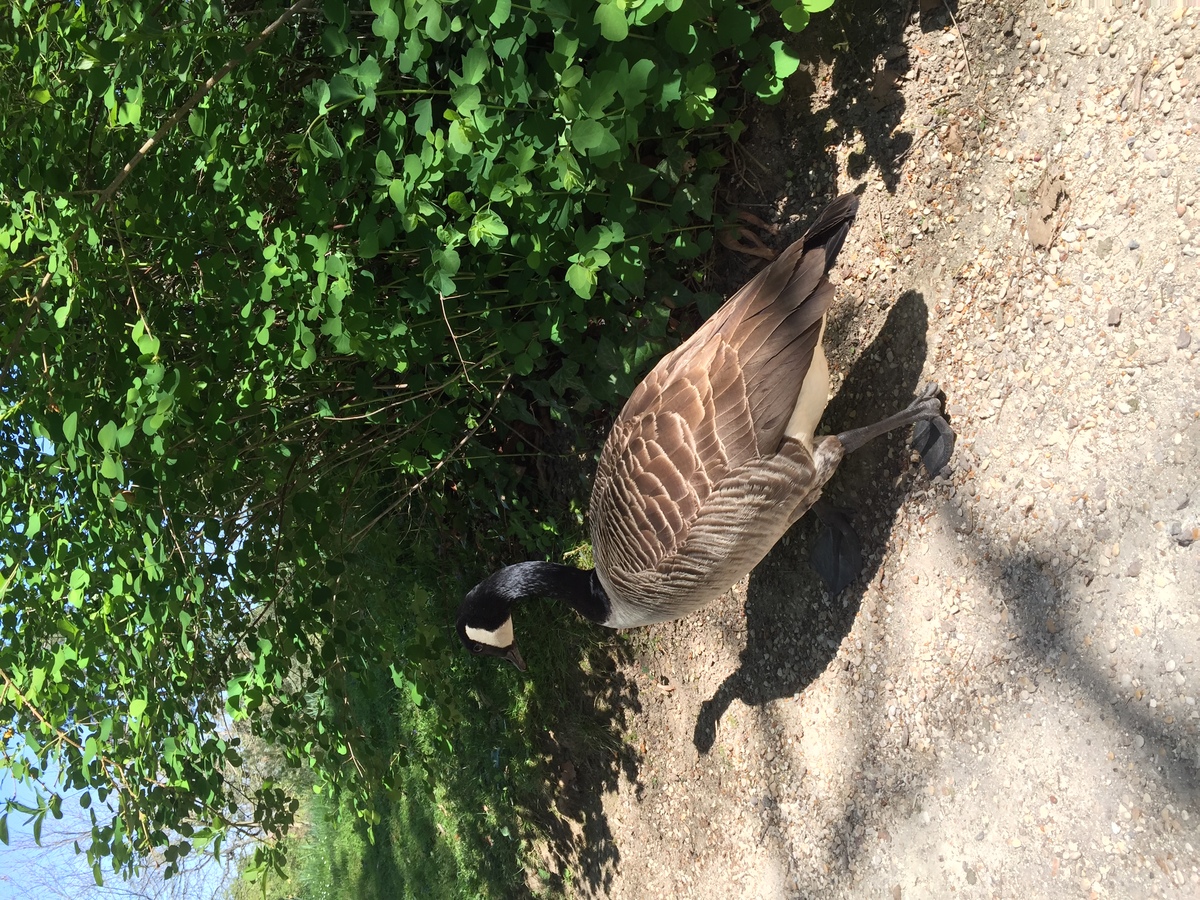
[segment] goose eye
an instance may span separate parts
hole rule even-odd
[[[483,645],[478,642],[474,642],[472,646],[472,652],[477,654],[483,652]]]

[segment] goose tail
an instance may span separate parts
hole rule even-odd
[[[828,204],[805,234],[803,244],[805,252],[818,247],[823,247],[825,252],[824,271],[826,275],[834,266],[849,230],[855,219],[859,205],[859,198],[853,194],[843,194]]]

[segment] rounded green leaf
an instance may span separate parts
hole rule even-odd
[[[616,2],[610,2],[599,5],[594,16],[594,22],[600,26],[601,35],[607,40],[615,42],[620,42],[625,40],[629,33],[629,26],[624,12]]]
[[[124,482],[124,471],[122,462],[119,456],[106,453],[101,465],[101,475],[106,478],[120,482]]]
[[[791,6],[781,14],[781,19],[786,28],[793,33],[798,33],[806,28],[811,18],[810,13],[807,9],[801,6]]]
[[[387,41],[395,41],[400,34],[400,21],[389,0],[372,0],[371,5],[376,14],[376,18],[372,24],[372,32]]]
[[[799,58],[792,49],[788,47],[781,41],[771,42],[770,46],[773,56],[776,74],[781,79],[787,78],[798,69],[800,62]]]
[[[118,436],[118,427],[115,422],[109,421],[101,428],[98,437],[99,442],[103,450],[107,451],[111,451],[116,448]]]
[[[594,293],[596,285],[596,275],[589,269],[576,263],[569,267],[566,278],[568,283],[577,295],[588,300]]]
[[[574,123],[571,127],[570,139],[572,144],[577,150],[584,152],[599,146],[608,132],[601,123],[593,119],[583,119]]]
[[[376,153],[375,162],[375,169],[380,176],[385,179],[390,179],[394,173],[394,165],[389,155],[381,149]]]

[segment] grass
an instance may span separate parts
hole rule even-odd
[[[525,675],[496,659],[470,657],[460,646],[451,626],[459,591],[444,597],[406,585],[394,571],[373,587],[371,578],[361,582],[359,602],[368,611],[374,638],[385,646],[418,646],[425,659],[409,670],[416,690],[399,689],[386,666],[359,672],[338,685],[354,732],[360,736],[352,757],[364,774],[341,792],[302,793],[300,837],[290,839],[287,877],[253,885],[242,877],[230,893],[232,900],[299,898],[314,900],[398,900],[405,898],[501,898],[530,895],[561,896],[574,875],[563,866],[550,867],[535,848],[573,839],[563,817],[585,818],[581,812],[562,811],[557,788],[561,771],[597,774],[601,781],[615,774],[623,729],[624,687],[612,677],[621,644],[608,632],[552,602],[528,601],[514,612],[518,639],[531,671]],[[588,564],[590,553],[579,551],[571,562]],[[376,562],[395,557],[391,554],[370,554]]]

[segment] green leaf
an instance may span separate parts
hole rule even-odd
[[[578,151],[585,152],[600,145],[608,132],[601,123],[592,119],[584,119],[574,123],[571,127],[570,139],[572,144]]]
[[[800,61],[797,55],[781,41],[776,40],[770,44],[773,55],[776,74],[781,80],[790,76],[798,69]]]
[[[400,34],[400,20],[392,6],[391,0],[371,0],[371,8],[377,14],[372,26],[372,32],[387,41],[395,41]]]
[[[720,37],[734,46],[739,47],[749,41],[759,18],[741,6],[732,4],[724,7],[718,18],[717,26]]]
[[[154,335],[147,333],[143,333],[136,341],[138,348],[142,355],[153,358],[157,355],[160,348],[160,341]]]
[[[588,300],[594,292],[597,281],[594,272],[576,263],[570,266],[567,272],[566,279],[568,283],[578,296]]]
[[[72,412],[65,417],[63,424],[63,432],[65,440],[69,443],[74,442],[77,429],[78,419],[78,413]]]
[[[100,429],[98,439],[102,449],[106,451],[111,451],[115,449],[117,445],[118,435],[118,427],[115,422],[109,421]]]
[[[489,15],[489,21],[494,25],[500,25],[507,21],[511,14],[511,0],[496,0],[495,7]]]
[[[803,7],[810,13],[822,12],[833,5],[834,0],[802,0]]]
[[[601,35],[608,41],[617,42],[624,41],[629,35],[629,26],[624,12],[617,2],[606,2],[597,7],[593,21],[600,26]]]
[[[809,11],[805,8],[801,6],[791,6],[781,14],[781,19],[786,28],[793,33],[797,33],[805,29],[809,23],[811,17]]]
[[[389,155],[381,149],[377,153],[375,159],[375,169],[382,178],[389,179],[394,175],[394,165]]]
[[[446,204],[453,210],[460,215],[464,216],[471,213],[472,208],[464,192],[460,191],[453,191],[447,197]]]
[[[458,112],[464,115],[471,113],[479,106],[481,99],[481,93],[479,87],[473,84],[464,84],[455,89],[452,94],[452,101]]]
[[[476,85],[482,79],[489,66],[488,52],[477,42],[467,53],[464,59],[462,77],[465,84]]]
[[[142,427],[142,432],[148,436],[154,436],[161,428],[165,421],[165,416],[161,413],[155,413],[143,420]]]
[[[407,208],[407,198],[404,183],[402,179],[396,178],[391,181],[389,185],[389,196],[398,211],[404,212]]]
[[[450,124],[448,131],[448,137],[450,145],[461,154],[466,155],[471,153],[473,148],[473,144],[464,127],[461,121],[455,121]]]
[[[8,815],[6,811],[5,813],[0,813],[0,842],[7,846],[9,844]]]
[[[473,247],[478,245],[481,241],[491,248],[498,248],[509,233],[508,227],[502,218],[492,210],[485,209],[477,213],[468,232],[468,238]]]
[[[125,481],[123,465],[119,456],[106,453],[101,464],[101,475],[106,478],[121,482]]]
[[[564,88],[571,88],[576,86],[582,79],[585,73],[582,67],[578,65],[572,65],[565,69],[559,77],[560,85]]]

